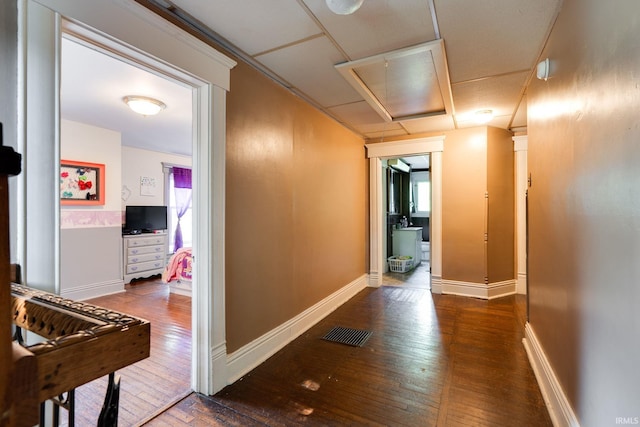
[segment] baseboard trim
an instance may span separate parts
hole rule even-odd
[[[514,294],[516,293],[516,280],[509,280],[500,282],[488,283],[490,284],[457,281],[442,279],[441,284],[440,293],[449,294],[486,299],[492,299]]]
[[[295,317],[227,356],[227,384],[232,384],[275,353],[307,330],[354,296],[368,285],[368,275],[363,275]]]
[[[432,275],[431,278],[431,290],[433,294],[442,294],[443,292],[443,281],[441,277]]]
[[[120,280],[109,281],[84,285],[61,291],[60,296],[70,299],[79,301],[117,293],[124,292],[124,282],[121,278]]]
[[[531,325],[526,322],[525,329],[525,338],[523,338],[523,343],[530,363],[534,372],[551,419],[555,427],[579,427],[579,423],[563,390],[537,338]]]
[[[380,273],[375,272],[371,272],[368,276],[368,286],[373,287],[380,287],[382,282]]]
[[[527,277],[526,273],[518,273],[517,284],[517,293],[520,294],[527,294],[526,289]]]

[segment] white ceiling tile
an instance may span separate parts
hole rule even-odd
[[[445,41],[452,83],[519,70],[531,69],[534,64],[556,12],[560,0],[511,0],[507,1],[489,0],[435,0],[437,16],[442,37]]]
[[[437,132],[449,130],[454,130],[454,125],[453,118],[449,115],[440,115],[436,116],[411,120],[401,122],[402,126],[411,134],[417,134],[429,132]]]
[[[364,137],[369,141],[373,141],[382,142],[389,138],[410,135],[405,129],[399,128],[401,129],[381,131],[369,132],[364,133]]]
[[[517,111],[513,120],[512,127],[527,127],[527,98],[525,93],[518,107]]]
[[[529,73],[523,72],[499,77],[491,78],[460,84],[454,84],[452,87],[453,98],[457,121],[462,121],[466,120],[466,116],[471,115],[477,110],[492,109],[495,116],[502,115],[512,116]]]
[[[382,121],[379,115],[365,101],[361,101],[333,107],[328,109],[329,112],[343,122],[347,122],[355,129],[359,132],[366,134],[372,132],[376,132],[387,133],[399,130],[405,134],[400,125],[396,123],[389,123]]]
[[[467,120],[463,120],[457,121],[457,128],[461,129],[464,128],[469,128],[481,126],[489,126],[496,127],[504,129],[508,129],[511,119],[511,115],[506,115],[502,116],[496,116],[489,122],[485,124],[479,124],[471,119]]]
[[[222,36],[246,53],[252,55],[294,42],[323,32],[295,0],[242,0],[220,0],[212,1],[190,0],[173,0],[174,3],[204,24],[209,28]]]
[[[275,71],[293,86],[318,102],[321,106],[328,107],[361,100],[362,98],[340,75],[332,66],[342,58],[341,54],[326,37],[319,37],[256,57],[256,59],[270,69]]]
[[[337,15],[330,12],[326,5],[325,0],[304,0],[304,2],[341,47],[348,55],[350,60],[354,60],[380,53],[406,47],[436,39],[435,32],[433,28],[431,14],[428,4],[428,0],[376,1],[366,0],[360,9],[351,15]]]

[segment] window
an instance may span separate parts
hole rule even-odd
[[[165,203],[168,209],[168,253],[174,253],[179,247],[192,247],[193,242],[192,233],[192,200],[191,177],[191,169],[187,167],[165,163],[163,163],[163,170],[165,177]],[[176,241],[178,226],[180,230],[180,238]],[[179,220],[179,213],[183,214]]]
[[[423,171],[419,172],[413,172],[411,175],[413,190],[412,194],[415,210],[414,216],[429,216],[431,209],[431,186],[429,172],[427,171]]]
[[[174,247],[176,228],[178,221],[178,212],[175,193],[174,179],[173,172],[169,176],[169,202],[168,206],[169,226],[169,248],[170,252],[174,252],[175,247]],[[180,224],[182,235],[183,247],[192,247],[192,201],[190,200],[186,211],[180,220]]]

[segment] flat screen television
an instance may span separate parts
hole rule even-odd
[[[167,206],[126,206],[125,215],[125,233],[131,234],[148,233],[167,229]]]

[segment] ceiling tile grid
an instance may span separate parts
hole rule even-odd
[[[296,44],[261,55],[255,58],[268,68],[274,71],[292,85],[324,107],[328,107],[361,100],[362,98],[340,75],[332,66],[328,67],[327,65],[342,61],[342,55],[326,37],[319,37]]]
[[[344,16],[331,13],[324,0],[144,0],[156,7],[161,15],[172,17],[233,52],[321,110],[365,138],[381,138],[450,130],[478,125],[469,118],[476,109],[493,109],[495,118],[487,125],[526,131],[526,86],[561,4],[562,0],[366,0],[356,13]],[[408,110],[410,96],[420,89],[427,100],[434,93],[424,85],[429,73],[416,67],[413,73],[393,70],[386,81],[377,83],[376,92],[392,101],[401,118],[394,122],[387,122],[335,66],[378,56],[386,56],[437,40],[444,45],[446,77],[439,71],[437,78],[446,89],[447,114],[408,120],[403,114]],[[139,141],[152,134],[143,129],[149,122],[129,126],[114,113],[108,113],[114,90],[106,90],[107,84],[99,65],[84,61],[80,67],[84,76],[94,76],[86,87],[105,90],[87,91],[94,98],[91,105],[65,105],[66,112],[87,110],[104,111],[101,122],[94,125],[122,131],[123,141]],[[171,90],[155,86],[156,98],[169,99],[162,126],[164,135],[178,135],[183,124],[173,123],[169,114],[175,102],[171,100]],[[152,144],[161,145],[159,136]],[[128,92],[134,89],[123,83]],[[190,104],[182,110],[190,112]],[[117,108],[124,106],[118,99]]]
[[[441,33],[446,45],[452,83],[516,71],[530,70],[534,65],[557,11],[558,0],[511,0],[507,1],[495,0],[470,1],[465,0],[435,0],[435,6]]]
[[[304,2],[334,39],[348,55],[348,60],[354,60],[378,54],[382,52],[388,52],[436,39],[428,0],[365,0],[360,9],[352,15],[344,16],[335,15],[329,11],[324,0],[304,0]]]
[[[172,3],[187,12],[211,30],[219,34],[245,53],[253,55],[295,42],[322,33],[320,29],[311,17],[299,6],[295,0],[218,0],[212,1],[190,0],[173,0]]]

